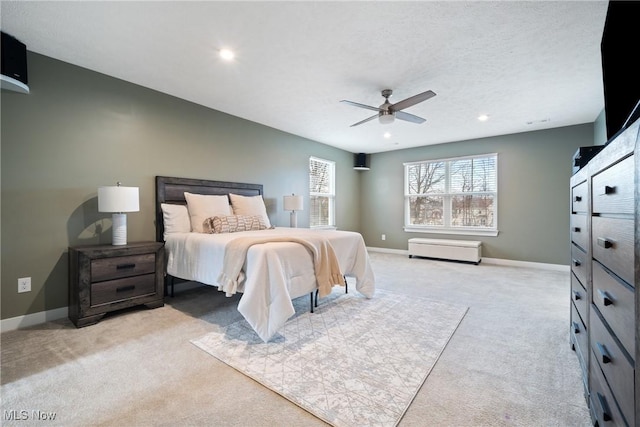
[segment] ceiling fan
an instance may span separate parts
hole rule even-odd
[[[352,127],[356,126],[377,118],[381,124],[389,124],[394,122],[395,118],[402,120],[420,124],[426,119],[401,111],[402,110],[429,99],[436,95],[433,91],[429,90],[425,92],[418,94],[393,104],[389,103],[389,99],[392,95],[392,89],[386,89],[382,91],[382,95],[385,99],[384,103],[378,107],[374,107],[346,100],[342,100],[341,102],[358,107],[376,111],[379,113],[350,126]]]

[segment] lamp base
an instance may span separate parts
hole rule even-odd
[[[290,227],[293,228],[297,228],[297,216],[296,211],[291,211],[290,216]]]
[[[126,214],[122,213],[112,213],[112,245],[127,245],[127,225]]]

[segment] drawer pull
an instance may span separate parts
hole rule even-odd
[[[578,291],[574,291],[574,300],[577,301],[581,299],[581,296],[579,292]]]
[[[574,265],[575,266],[577,267],[581,265],[581,264],[580,260],[576,259],[572,259],[572,261]]]
[[[579,324],[576,322],[572,322],[573,324],[574,332],[575,334],[579,334],[581,332],[580,329]]]
[[[575,202],[579,202],[582,201],[582,197],[580,196],[575,196],[574,199]]]
[[[125,285],[127,286],[123,286],[116,288],[116,292],[123,292],[130,291],[135,289],[135,285]]]
[[[132,269],[134,269],[136,265],[135,263],[128,263],[124,264],[118,264],[116,267],[117,270]]]
[[[611,421],[612,419],[611,417],[609,408],[605,397],[599,393],[597,393],[597,399],[602,413],[602,417],[604,421]]]
[[[580,227],[574,227],[574,232],[579,233],[581,231]]]
[[[616,193],[616,187],[614,186],[605,186],[604,191],[604,193],[605,195],[614,194]]]
[[[600,246],[606,249],[610,248],[613,246],[613,242],[609,240],[606,238],[599,238],[601,237],[597,238],[597,242],[598,246]]]
[[[596,342],[596,344],[601,355],[601,360],[603,364],[606,364],[611,363],[612,359],[610,354],[607,349],[606,346],[598,342]]]
[[[607,292],[599,289],[598,292],[598,293],[600,296],[605,307],[613,304],[613,300]]]

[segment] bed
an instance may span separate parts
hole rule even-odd
[[[216,287],[230,296],[238,292],[242,294],[238,304],[238,310],[263,341],[267,342],[295,312],[292,300],[309,294],[311,311],[318,302],[318,297],[327,293],[327,285],[346,285],[346,277],[354,278],[356,290],[369,299],[375,294],[375,280],[364,241],[359,233],[348,231],[277,227],[271,225],[264,206],[262,185],[197,179],[156,176],[156,240],[165,243],[166,261],[166,291],[177,280],[193,281]],[[227,284],[227,275],[232,279]],[[230,269],[229,264],[237,265]]]

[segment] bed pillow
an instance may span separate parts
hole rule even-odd
[[[186,199],[190,218],[191,231],[203,233],[203,223],[208,218],[216,216],[225,216],[231,214],[231,210],[229,205],[229,201],[226,195],[204,195],[185,192],[184,194]]]
[[[264,223],[267,228],[272,228],[266,211],[266,207],[263,199],[261,195],[255,196],[244,196],[230,193],[229,195],[234,215],[240,215],[249,216],[258,215],[262,216]]]
[[[263,230],[268,228],[265,223],[261,215],[246,216],[242,215],[229,215],[227,216],[215,216],[204,221],[203,228],[205,233],[227,233],[256,230]]]
[[[187,233],[191,231],[191,226],[189,213],[186,205],[182,205],[161,203],[161,207],[163,215],[164,235],[165,241],[167,235],[173,233]]]

